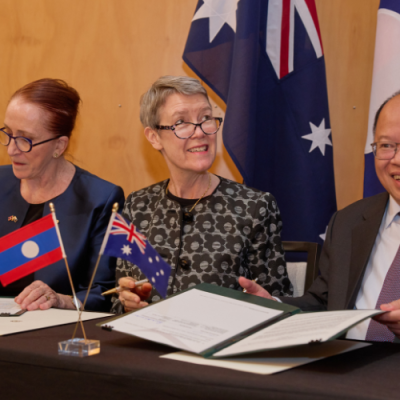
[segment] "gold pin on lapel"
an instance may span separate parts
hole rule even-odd
[[[8,217],[8,221],[10,221],[16,223],[18,220],[16,216],[12,215],[13,216]]]

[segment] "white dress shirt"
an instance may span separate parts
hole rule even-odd
[[[387,273],[394,259],[400,244],[400,210],[400,205],[390,196],[389,202],[382,220],[380,228],[371,253],[357,298],[355,305],[355,309],[375,309],[376,304]],[[365,320],[348,331],[346,338],[350,339],[365,340],[370,319]]]

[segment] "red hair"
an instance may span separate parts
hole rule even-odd
[[[12,96],[10,101],[15,98],[20,97],[30,103],[36,104],[42,109],[47,112],[48,116],[46,123],[47,129],[56,135],[60,135],[70,137],[74,127],[81,99],[77,91],[62,80],[46,78],[29,83],[18,90]]]

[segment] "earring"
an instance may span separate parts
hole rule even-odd
[[[58,157],[58,153],[54,153],[53,157],[56,158]]]

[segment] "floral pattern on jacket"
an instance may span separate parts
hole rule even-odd
[[[164,259],[172,268],[168,289],[168,295],[182,291],[192,286],[205,282],[235,289],[241,289],[237,281],[240,276],[255,280],[274,296],[291,296],[293,292],[287,272],[280,234],[282,227],[282,223],[276,201],[272,195],[220,177],[221,182],[212,194],[201,200],[192,211],[193,221],[188,222],[183,220],[183,213],[189,211],[192,206],[183,207],[168,197],[166,191],[168,180],[153,185],[130,194],[127,199],[123,211],[123,216],[137,227]],[[138,280],[145,278],[138,267],[125,260],[117,259],[117,281],[122,277],[130,276]],[[161,299],[155,289],[149,301],[155,301]],[[120,301],[116,300],[113,307],[114,312],[121,311]]]

